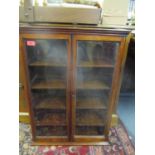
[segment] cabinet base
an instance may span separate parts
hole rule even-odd
[[[70,146],[79,145],[109,145],[109,143],[105,141],[106,142],[83,142],[85,143],[81,142],[49,142],[51,143],[47,142],[32,142],[31,145],[33,146],[37,145],[38,146],[50,146],[54,145],[58,146],[67,145],[65,146],[70,145]]]
[[[104,136],[75,136],[73,140],[71,141],[66,137],[36,137],[36,138],[32,140],[32,144],[30,145],[45,145],[49,146],[52,145],[61,145],[59,146],[64,145],[108,145],[108,138]]]

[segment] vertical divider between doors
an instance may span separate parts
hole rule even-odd
[[[67,120],[67,125],[68,129],[67,127],[68,133],[68,140],[71,141],[71,124],[72,126],[71,121],[71,94],[70,96],[71,92],[71,69],[72,67],[71,62],[72,54],[71,56],[72,50],[72,44],[71,37],[69,34],[68,41],[68,60],[67,64],[68,62],[67,73],[67,93],[66,91],[67,97],[66,102],[67,106],[66,111],[67,109],[66,114],[67,112],[66,120],[67,118],[66,122]]]
[[[72,105],[71,108],[72,106],[71,112],[72,110],[71,115],[72,116],[71,119],[72,124],[71,139],[72,141],[76,141],[74,139],[75,134],[76,118],[76,60],[77,50],[76,52],[77,47],[76,40],[76,36],[73,36],[72,34],[72,69],[70,70],[72,70],[71,74],[72,72],[71,85],[71,101]]]

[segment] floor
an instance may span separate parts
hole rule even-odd
[[[121,95],[119,99],[118,107],[117,111],[120,118],[125,126],[127,130],[129,135],[132,139],[131,139],[134,144],[135,140],[135,96],[133,95]]]

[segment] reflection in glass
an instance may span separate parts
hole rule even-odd
[[[40,39],[34,40],[25,40],[25,44],[27,57],[28,70],[29,74],[31,93],[32,105],[36,130],[36,136],[67,136],[67,132],[66,111],[66,91],[67,59],[67,44],[66,40]]]
[[[98,135],[103,135],[104,133],[105,121],[106,118],[108,105],[107,105],[111,88],[112,79],[117,52],[120,43],[112,42],[89,41],[78,41],[77,46],[77,60],[76,69],[77,73],[76,74],[76,135],[87,135],[91,136]]]

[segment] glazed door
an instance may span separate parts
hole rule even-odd
[[[72,96],[73,108],[73,114],[72,112],[73,118],[72,122],[73,124],[73,137],[74,141],[90,141],[93,139],[92,141],[103,141],[105,137],[104,137],[108,123],[108,118],[111,107],[112,89],[112,84],[115,77],[114,73],[117,60],[118,60],[121,42],[121,38],[117,37],[100,36],[86,35],[88,36],[80,35],[76,35],[74,38],[74,62],[73,85],[73,92]]]
[[[22,41],[25,45],[23,46],[24,50],[25,65],[27,70],[28,83],[27,88],[28,86],[28,91],[30,98],[30,104],[31,108],[30,110],[32,121],[33,138],[38,139],[40,138],[45,140],[50,139],[54,141],[68,141],[69,137],[69,94],[69,82],[70,54],[70,35],[65,35],[53,34],[54,35],[45,34],[47,35],[39,34],[27,35],[22,35]]]

